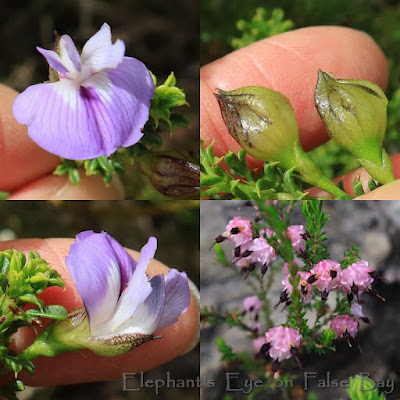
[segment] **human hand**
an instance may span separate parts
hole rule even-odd
[[[108,187],[105,186],[101,176],[87,176],[81,173],[81,183],[75,187],[69,180],[67,175],[61,176],[51,175],[55,168],[60,162],[60,158],[47,152],[35,144],[28,136],[26,126],[18,124],[12,113],[12,105],[18,93],[9,87],[0,84],[0,191],[12,192],[8,199],[22,200],[26,199],[33,200],[54,200],[58,199],[69,200],[116,200],[124,198],[124,191],[118,177],[114,176],[112,181]]]
[[[300,139],[303,148],[308,151],[326,142],[329,137],[314,106],[314,92],[318,69],[333,73],[341,78],[370,80],[385,89],[388,77],[388,65],[383,53],[371,37],[359,31],[342,27],[325,26],[304,28],[281,34],[255,43],[247,47],[234,52],[206,66],[201,69],[200,88],[201,105],[200,118],[201,137],[207,146],[213,139],[215,142],[213,149],[216,156],[222,156],[230,150],[237,152],[240,147],[229,134],[221,117],[217,101],[214,96],[215,88],[230,90],[250,85],[263,86],[279,91],[289,98],[294,108],[299,127]],[[381,187],[359,198],[365,199],[400,199],[400,180]],[[353,196],[352,182],[357,175],[361,175],[362,179],[369,176],[363,168],[346,175],[343,180],[344,190]],[[400,154],[392,157],[396,177],[400,179]],[[249,157],[249,168],[261,167],[262,162]],[[327,195],[319,190],[311,189],[310,195]]]
[[[34,360],[36,369],[33,377],[23,371],[19,376],[25,384],[33,386],[48,386],[115,379],[122,379],[122,372],[132,373],[144,371],[155,367],[189,351],[198,343],[199,322],[198,295],[194,294],[193,287],[191,287],[191,302],[189,308],[179,319],[178,323],[158,331],[164,337],[160,340],[150,341],[123,355],[110,358],[101,357],[87,350],[74,353],[64,353],[52,358],[40,357]],[[46,305],[55,304],[61,304],[69,311],[82,305],[81,299],[65,265],[65,257],[73,240],[69,239],[22,239],[18,240],[0,242],[0,251],[12,248],[23,252],[36,251],[64,277],[66,291],[64,291],[58,287],[47,288],[39,297],[44,300]],[[12,348],[18,353],[33,342],[35,334],[31,328],[25,327],[19,330],[15,337]],[[169,268],[155,260],[151,260],[147,272],[151,276],[162,273],[166,274]],[[137,261],[139,252],[128,250]]]

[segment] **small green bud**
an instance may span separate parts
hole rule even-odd
[[[376,163],[381,161],[381,151],[387,123],[387,99],[383,91],[377,85],[367,81],[346,79],[337,79],[319,69],[317,85],[315,92],[315,104],[319,114],[325,125],[331,138],[361,159],[368,159]]]
[[[272,162],[278,162],[280,167],[294,171],[297,177],[310,184],[317,186],[339,198],[350,198],[327,178],[303,149],[300,144],[298,128],[293,108],[288,98],[276,91],[264,87],[248,86],[228,92],[217,89],[219,94],[215,94],[221,111],[222,116],[229,133],[243,148],[250,155],[260,160]]]
[[[330,137],[357,157],[373,178],[384,184],[394,180],[392,166],[390,160],[384,152],[383,145],[387,122],[387,99],[383,91],[375,84],[368,81],[345,79],[337,79],[329,74],[319,70],[317,84],[315,92],[315,105],[320,116],[325,125]]]
[[[249,154],[258,159],[266,161],[279,161],[281,166],[288,169],[292,167],[290,160],[293,156],[293,146],[299,139],[298,128],[294,112],[289,100],[282,94],[274,90],[262,87],[250,86],[227,92],[217,89],[219,94],[215,94],[226,126],[231,135],[243,148]]]

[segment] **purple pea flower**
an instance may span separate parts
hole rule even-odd
[[[186,273],[170,269],[167,275],[160,274],[149,278],[146,273],[146,269],[156,250],[157,242],[153,236],[142,249],[137,263],[119,243],[105,232],[97,233],[86,231],[77,235],[77,241],[72,244],[68,255],[66,259],[66,263],[86,309],[89,325],[89,331],[82,338],[74,337],[74,341],[100,355],[111,356],[122,354],[147,341],[158,338],[154,333],[177,322],[180,315],[187,310],[190,302],[190,295]],[[86,319],[78,315],[77,319]]]
[[[57,52],[37,47],[38,51],[45,57],[51,67],[58,75],[59,80],[30,86],[16,98],[13,107],[13,113],[18,122],[28,126],[28,134],[39,146],[52,153],[68,159],[83,160],[112,155],[119,147],[128,147],[138,142],[143,135],[141,131],[149,117],[150,100],[154,95],[154,85],[150,72],[142,62],[130,57],[125,57],[125,44],[119,39],[112,45],[110,27],[105,22],[99,31],[86,42],[80,55],[69,35],[61,36],[57,48]]]

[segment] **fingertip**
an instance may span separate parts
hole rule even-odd
[[[70,353],[64,353],[52,358],[42,357],[35,359],[36,372],[33,377],[23,371],[20,376],[27,385],[36,386],[42,386],[68,384],[116,379],[122,379],[122,373],[136,373],[153,368],[186,353],[198,343],[199,321],[199,314],[198,292],[190,282],[191,300],[187,311],[180,316],[177,323],[160,331],[162,338],[144,344],[124,355],[111,358],[101,357],[89,351]],[[66,290],[55,287],[48,288],[39,296],[46,304],[61,304],[70,310],[80,306],[82,302],[65,264],[65,258],[73,239],[19,239],[19,240],[0,242],[0,250],[12,248],[25,252],[36,251],[57,270],[64,278]],[[21,351],[34,340],[34,332],[29,328],[24,328],[15,335],[14,350]],[[167,275],[169,268],[159,261],[152,259],[147,270],[150,276],[162,273]],[[134,258],[138,259],[139,252],[127,249]]]
[[[118,176],[114,175],[110,184],[106,185],[101,176],[87,176],[81,172],[81,181],[78,185],[74,185],[69,179],[67,175],[60,176],[54,175],[47,175],[32,182],[25,187],[12,194],[8,199],[11,200],[120,200],[124,199],[124,190],[121,182]]]

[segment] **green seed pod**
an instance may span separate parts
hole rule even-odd
[[[251,156],[264,161],[279,161],[281,166],[288,169],[293,165],[289,160],[293,158],[293,149],[295,142],[299,140],[298,127],[294,112],[289,100],[282,94],[274,90],[262,87],[250,86],[227,92],[217,89],[218,94],[214,94],[218,101],[222,116],[230,134]]]
[[[384,149],[383,145],[387,122],[387,99],[383,91],[375,84],[368,81],[345,79],[337,79],[319,69],[317,85],[315,92],[315,106],[331,138],[356,156],[360,162],[375,179],[382,183],[387,183],[394,180],[391,162]]]

